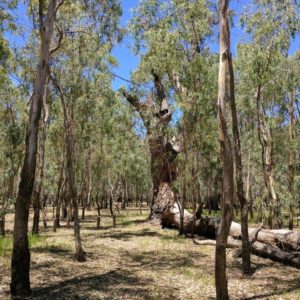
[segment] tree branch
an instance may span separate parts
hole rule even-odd
[[[51,55],[57,51],[60,47],[63,39],[63,31],[59,29],[58,28],[59,38],[56,46],[50,50],[50,55]]]
[[[140,111],[140,110],[144,105],[145,107],[145,104],[140,102],[137,96],[133,94],[128,92],[124,89],[120,89],[120,91],[125,98],[126,98],[129,103],[139,111]]]
[[[62,6],[64,2],[64,0],[61,0],[57,5],[55,9],[55,13],[59,10],[60,6]]]

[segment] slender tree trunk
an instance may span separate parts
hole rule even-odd
[[[93,182],[92,173],[92,144],[93,143],[89,142],[88,156],[88,160],[87,164],[88,168],[87,172],[88,172],[88,185],[87,202],[87,209],[90,210],[91,204],[91,198]]]
[[[8,203],[10,203],[10,202],[13,197],[14,191],[15,175],[15,171],[13,171],[13,172],[9,177],[7,181],[7,189],[4,189],[2,207],[2,212],[0,208],[0,234],[1,236],[5,236],[5,216],[7,212]],[[13,161],[11,161],[11,170],[14,170]]]
[[[248,209],[250,212],[250,219],[252,220],[254,216],[253,215],[253,202],[251,184],[252,186],[252,172],[251,155],[251,149],[249,149],[248,162],[247,178],[246,183],[246,198]]]
[[[182,200],[180,203],[180,199],[179,192],[175,190],[174,194],[176,202],[178,202],[180,209],[180,222],[179,235],[183,235],[184,233],[184,211],[185,207],[187,204],[187,177],[186,179],[187,173],[187,151],[185,141],[184,144],[184,175],[183,179],[182,196]]]
[[[47,194],[44,194],[43,196],[42,211],[42,217],[43,225],[44,229],[47,229],[48,228],[47,221],[47,201],[48,197]]]
[[[2,212],[0,209],[0,236],[4,237],[5,235],[5,220],[6,208],[5,201],[3,198],[2,207]]]
[[[221,156],[223,167],[223,186],[222,213],[221,222],[218,231],[216,241],[215,268],[216,296],[218,300],[229,299],[226,272],[226,253],[227,241],[232,220],[233,194],[233,165],[230,141],[227,130],[226,111],[226,97],[228,90],[227,74],[228,72],[228,60],[231,54],[230,51],[230,40],[228,16],[228,0],[221,0],[219,9],[220,35],[220,57],[219,68],[218,91],[218,101],[217,105],[218,111],[219,141],[220,139]]]
[[[294,213],[293,209],[294,205],[294,183],[295,165],[295,161],[294,140],[294,128],[293,130],[294,124],[294,93],[292,92],[290,96],[289,111],[290,120],[289,121],[289,143],[290,147],[289,151],[288,172],[289,189],[291,200],[289,201],[291,201],[289,205],[289,229],[292,230],[294,226],[293,221]]]
[[[39,221],[40,217],[41,199],[41,193],[44,174],[45,152],[46,141],[47,133],[47,126],[49,115],[49,111],[47,101],[47,78],[46,83],[45,91],[43,99],[44,109],[44,115],[42,124],[40,144],[39,147],[39,157],[38,161],[37,174],[35,182],[35,186],[33,196],[33,203],[34,213],[32,230],[32,234],[39,234]]]
[[[240,135],[239,131],[237,111],[236,107],[235,92],[234,73],[231,53],[229,53],[228,61],[230,80],[230,98],[232,119],[233,141],[234,149],[235,165],[236,175],[237,195],[240,205],[241,217],[242,239],[242,254],[243,270],[244,274],[249,274],[251,270],[250,247],[248,231],[248,210],[246,198],[244,192],[243,179],[242,156],[241,150]]]
[[[258,121],[258,133],[259,139],[262,149],[262,164],[263,168],[265,185],[268,192],[268,195],[270,208],[268,220],[269,226],[272,228],[281,228],[282,224],[282,221],[280,217],[279,199],[278,198],[274,186],[273,167],[273,158],[272,135],[271,128],[267,127],[265,123],[265,118],[264,113],[262,109],[261,98],[261,86],[258,86],[256,94],[257,115]]]
[[[53,231],[56,232],[56,229],[60,227],[60,210],[62,199],[62,189],[64,185],[64,169],[65,165],[64,164],[64,160],[65,146],[62,147],[61,159],[60,164],[61,164],[60,173],[57,185],[57,190],[55,204],[56,202],[55,216],[53,228]]]
[[[76,258],[79,261],[86,261],[86,254],[83,250],[81,242],[80,229],[79,219],[78,212],[78,208],[77,195],[75,181],[75,175],[73,163],[74,157],[73,159],[74,137],[74,122],[68,109],[65,102],[63,90],[56,80],[53,76],[51,79],[58,90],[60,97],[62,105],[64,117],[64,123],[66,135],[66,155],[67,161],[66,174],[68,183],[69,191],[69,196],[70,196],[73,209],[74,227]]]
[[[40,19],[41,42],[40,45],[39,62],[33,89],[33,94],[31,100],[31,104],[29,116],[29,121],[26,135],[24,163],[22,170],[20,183],[15,208],[14,230],[13,239],[13,248],[11,268],[11,285],[10,287],[12,295],[24,296],[31,294],[30,281],[29,275],[30,269],[30,253],[28,243],[28,224],[29,210],[33,189],[35,177],[36,160],[38,137],[39,120],[41,115],[42,100],[45,89],[48,64],[50,53],[50,47],[54,24],[55,13],[57,4],[57,0],[50,0],[48,6],[46,17],[43,23],[43,15]]]
[[[123,177],[122,192],[122,200],[121,209],[125,210],[126,206],[127,198],[126,200],[127,196],[127,183],[125,175]]]

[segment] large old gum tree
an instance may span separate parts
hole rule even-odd
[[[159,76],[153,70],[152,74],[154,79],[154,83],[156,91],[156,95],[149,94],[146,101],[142,101],[135,95],[124,90],[122,91],[127,100],[139,114],[147,131],[147,136],[151,160],[151,171],[153,187],[153,191],[150,220],[155,223],[160,223],[165,212],[168,206],[174,202],[174,195],[171,188],[172,183],[176,180],[176,165],[175,160],[180,150],[179,146],[175,144],[175,140],[167,141],[166,130],[172,115],[167,101],[163,84]]]

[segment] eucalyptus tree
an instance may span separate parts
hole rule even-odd
[[[67,165],[66,166],[66,175],[68,186],[68,193],[69,203],[73,208],[76,257],[79,261],[85,261],[85,253],[82,248],[81,244],[76,183],[75,172],[76,168],[75,155],[75,146],[79,147],[77,142],[75,145],[75,131],[77,118],[80,111],[77,106],[85,105],[80,109],[83,117],[82,127],[89,126],[86,117],[92,118],[90,112],[94,106],[90,104],[98,100],[91,98],[90,83],[96,76],[101,77],[101,72],[105,73],[109,64],[110,52],[115,42],[119,40],[120,34],[118,23],[121,12],[119,1],[106,1],[99,3],[96,1],[79,1],[74,5],[64,6],[58,27],[58,31],[63,38],[50,70],[50,77],[53,84],[56,89],[61,101],[64,119],[66,152]],[[107,92],[104,88],[99,87],[99,94]],[[91,139],[91,130],[86,138]],[[88,110],[88,114],[84,115],[85,110]]]
[[[131,31],[135,38],[135,50],[141,50],[141,62],[133,76],[134,80],[142,84],[148,83],[154,73],[164,87],[164,95],[159,91],[156,96],[169,99],[169,108],[178,107],[174,116],[183,113],[183,117],[177,122],[180,135],[179,139],[182,145],[181,149],[184,153],[180,171],[179,175],[184,197],[187,201],[187,183],[188,172],[187,149],[194,148],[196,154],[202,147],[196,142],[195,131],[201,133],[198,126],[208,130],[207,123],[214,124],[211,120],[215,117],[215,110],[212,96],[216,91],[216,85],[211,86],[213,76],[216,72],[216,58],[211,54],[206,45],[207,40],[212,33],[212,28],[215,19],[210,1],[147,1],[140,1],[130,25]],[[153,200],[158,192],[157,183],[154,182]],[[173,132],[171,124],[166,132],[164,139]],[[173,178],[173,186],[178,185]]]
[[[13,59],[9,43],[4,36],[5,32],[10,31],[15,28],[15,24],[9,10],[15,8],[15,2],[9,0],[7,1],[2,1],[0,5],[0,78],[1,106],[2,121],[1,124],[2,130],[1,130],[3,137],[6,137],[1,146],[3,155],[1,158],[1,168],[2,174],[1,178],[3,182],[4,190],[1,197],[0,212],[0,235],[5,235],[5,216],[8,204],[13,201],[13,191],[15,175],[15,162],[13,150],[16,150],[16,146],[17,139],[15,139],[17,126],[15,120],[15,110],[14,105],[15,101],[11,102],[12,98],[8,95],[11,93],[16,95],[15,90],[14,90],[9,76],[11,69],[10,64],[12,63]]]
[[[277,83],[280,77],[280,73],[278,67],[289,49],[290,42],[299,25],[299,19],[297,16],[297,6],[294,2],[288,1],[279,1],[268,0],[266,1],[253,1],[253,4],[247,12],[242,16],[242,21],[251,37],[251,42],[239,46],[239,58],[243,69],[240,73],[240,77],[241,81],[247,80],[247,92],[253,95],[256,105],[256,112],[258,127],[258,135],[262,153],[262,165],[264,177],[264,181],[267,192],[267,203],[270,207],[270,211],[268,219],[269,226],[278,228],[282,226],[282,221],[280,215],[280,203],[276,189],[274,173],[274,158],[272,120],[272,113],[277,104],[276,99],[276,94],[278,90]]]
[[[8,80],[4,80],[6,88],[1,93],[0,110],[1,118],[0,125],[2,138],[0,147],[1,155],[0,160],[1,180],[3,188],[2,197],[2,204],[0,210],[0,234],[5,235],[5,215],[8,210],[15,200],[15,192],[17,183],[17,179],[22,157],[24,126],[24,119],[25,105],[22,100],[22,96],[14,85]]]
[[[287,103],[289,118],[288,139],[289,143],[288,156],[288,190],[290,195],[289,204],[289,229],[293,231],[294,223],[294,217],[295,195],[296,194],[295,187],[296,163],[296,146],[297,144],[295,132],[295,121],[299,121],[299,109],[297,114],[295,113],[296,107],[295,103],[299,100],[299,95],[297,95],[297,89],[299,89],[300,81],[300,74],[298,66],[300,60],[299,52],[294,55],[286,58],[285,68],[283,69],[285,75],[283,78],[285,81],[284,87],[285,85],[286,93],[285,98],[287,99],[288,105]]]
[[[223,190],[222,215],[220,224],[217,235],[216,242],[215,267],[216,291],[216,299],[229,299],[226,275],[226,246],[232,220],[233,196],[234,189],[233,178],[233,160],[231,148],[231,143],[229,138],[227,121],[226,108],[227,93],[230,83],[227,78],[230,66],[231,53],[230,46],[230,36],[228,14],[228,10],[229,0],[221,0],[219,6],[220,38],[220,58],[219,67],[218,90],[218,101],[217,105],[218,109],[218,121],[219,133],[220,147],[223,169]],[[233,97],[234,87],[231,86],[230,97]]]
[[[14,295],[27,295],[31,293],[29,273],[30,267],[30,253],[28,245],[28,235],[27,237],[29,210],[35,176],[37,146],[39,122],[42,104],[42,98],[45,92],[46,79],[48,70],[48,64],[50,56],[50,48],[54,25],[56,12],[62,3],[55,0],[50,0],[48,4],[47,11],[45,16],[42,7],[39,21],[40,31],[40,47],[39,60],[30,105],[29,119],[26,136],[24,163],[22,168],[20,184],[16,201],[14,226],[13,245],[11,276],[11,293]],[[43,1],[39,3],[42,5]]]

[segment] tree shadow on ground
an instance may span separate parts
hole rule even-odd
[[[265,291],[264,293],[250,297],[245,298],[245,300],[264,299],[269,299],[269,298],[274,296],[278,296],[292,292],[298,289],[300,289],[300,280],[299,278],[287,279],[285,280],[281,278],[278,278],[274,276],[264,278],[271,281],[269,282],[272,282],[271,289],[272,287],[272,291]]]
[[[47,286],[48,287],[34,289],[33,292],[32,299],[75,299],[119,299],[124,298],[129,299],[134,298],[138,295],[142,298],[147,299],[151,298],[149,289],[146,285],[151,285],[151,280],[143,281],[127,270],[118,269],[99,275],[86,276],[81,278],[77,277]]]
[[[61,246],[51,245],[48,245],[44,246],[37,246],[32,248],[31,251],[34,253],[49,253],[60,256],[64,256],[68,255],[68,256],[72,255],[72,251],[70,249],[62,248]]]
[[[106,238],[115,239],[119,240],[128,241],[134,238],[141,237],[155,237],[153,236],[161,237],[162,235],[157,232],[147,228],[142,229],[144,230],[136,231],[128,231],[124,232],[117,229],[111,232],[112,231],[106,232],[100,232],[98,236],[97,233],[93,234],[87,234],[83,235],[86,237],[95,236],[93,237]]]
[[[163,253],[158,253],[155,251],[150,251],[146,252],[142,252],[133,254],[129,253],[126,254],[126,259],[130,260],[131,263],[135,263],[137,267],[156,271],[177,270],[183,267],[186,268],[196,268],[197,266],[196,262],[200,259],[206,259],[207,255],[197,253],[197,254],[187,251],[185,253],[174,251],[168,253],[167,251]]]
[[[100,228],[98,229],[96,225],[97,221],[97,219],[86,221],[82,221],[82,224],[86,225],[84,227],[84,228],[89,230],[105,230],[112,229],[113,227],[113,223],[112,218],[107,218],[111,224],[112,225],[101,225],[102,223],[100,225]],[[121,226],[123,228],[127,226],[133,225],[148,224],[148,219],[142,220],[118,220],[118,217],[116,220],[116,225],[117,227]],[[88,226],[91,224],[95,224],[95,226]],[[106,221],[105,223],[107,223]]]

